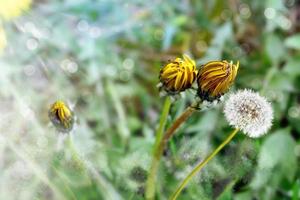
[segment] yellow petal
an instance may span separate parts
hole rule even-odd
[[[186,62],[191,65],[194,66],[196,65],[194,60],[189,57],[188,55],[184,54],[183,57],[185,61]]]
[[[174,88],[175,86],[175,90],[179,90],[182,84],[181,77],[182,77],[182,73],[179,72],[176,78],[175,84]]]

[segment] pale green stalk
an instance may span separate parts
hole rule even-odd
[[[97,182],[99,185],[99,190],[101,190],[105,196],[106,199],[109,200],[121,200],[123,199],[113,187],[110,183],[106,181],[104,177],[98,172],[92,164],[92,163],[87,160],[88,159],[83,158],[80,156],[76,147],[73,140],[73,136],[72,133],[68,133],[70,134],[68,140],[69,138],[68,144],[72,154],[73,158],[77,163],[81,169],[86,169]]]
[[[170,97],[166,97],[161,115],[159,126],[157,130],[154,147],[153,152],[153,157],[146,185],[146,199],[150,199],[154,197],[155,193],[156,171],[157,172],[159,161],[155,156],[156,153],[163,136],[163,133],[164,129],[167,119],[171,105],[171,101]]]
[[[217,147],[217,148],[201,162],[190,172],[178,187],[175,192],[174,192],[170,198],[170,200],[176,200],[178,196],[179,196],[181,192],[192,178],[213,158],[214,158],[221,149],[227,144],[228,144],[237,133],[240,130],[236,129]]]
[[[66,199],[62,193],[58,189],[50,180],[48,177],[36,162],[31,158],[29,154],[25,153],[24,150],[20,149],[20,147],[17,147],[10,139],[6,139],[6,138],[1,136],[1,139],[3,139],[11,150],[25,162],[30,167],[32,171],[38,178],[41,181],[49,187],[53,192],[56,197],[60,199]]]
[[[164,127],[165,127],[167,120],[169,112],[171,105],[171,99],[170,97],[166,97],[164,104],[163,109],[160,120],[159,126],[157,130],[156,135],[154,149],[153,149],[155,153],[155,148],[156,150],[163,136]]]
[[[170,127],[161,138],[155,147],[154,151],[153,158],[150,169],[146,186],[146,199],[149,200],[153,200],[155,196],[155,192],[156,180],[159,163],[160,160],[163,153],[163,151],[166,145],[168,140],[173,136],[175,132],[192,114],[196,109],[195,110],[196,103],[192,104],[194,105],[188,107],[173,123]]]

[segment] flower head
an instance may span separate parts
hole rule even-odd
[[[30,6],[32,0],[0,0],[0,18],[3,18],[8,20],[18,16],[21,15],[22,12],[28,10]]]
[[[272,124],[273,116],[273,111],[271,105],[265,98],[261,96],[257,93],[250,90],[245,89],[237,92],[237,93],[231,95],[225,104],[224,110],[225,116],[230,125],[234,126],[236,128],[240,129],[247,135],[254,138],[258,137],[266,133],[270,128]]]
[[[236,65],[231,62],[229,63],[226,61],[212,61],[202,66],[202,67],[199,71],[197,76],[198,90],[198,94],[201,99],[208,100],[213,100],[219,97],[225,93],[227,91],[234,81],[236,77],[239,66],[239,62],[238,61]]]
[[[53,124],[59,131],[64,132],[68,132],[72,130],[74,123],[74,117],[73,113],[70,109],[64,102],[59,100],[52,104],[49,110],[48,115],[50,119]]]
[[[195,61],[186,55],[183,55],[183,59],[181,58],[177,58],[166,65],[161,69],[159,78],[162,86],[161,88],[165,90],[167,92],[173,94],[177,94],[180,92],[190,88],[195,80],[197,71],[196,72]]]

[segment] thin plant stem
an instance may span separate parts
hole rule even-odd
[[[160,120],[156,135],[155,142],[153,150],[153,157],[149,173],[147,180],[146,187],[146,199],[153,199],[155,194],[155,190],[156,174],[158,166],[158,162],[159,163],[155,157],[155,154],[160,143],[162,139],[163,135],[164,128],[167,121],[167,119],[171,105],[171,101],[170,97],[166,97],[164,104],[163,109]]]
[[[103,197],[105,193],[105,199],[110,200],[122,200],[122,198],[113,187],[113,186],[106,181],[104,177],[102,177],[100,173],[96,170],[90,161],[89,161],[85,158],[81,156],[80,155],[74,143],[72,132],[70,133],[69,134],[68,143],[72,156],[72,158],[77,162],[76,164],[81,168],[79,169],[85,170],[96,180],[100,187],[99,188],[100,191],[103,191]]]
[[[194,103],[193,105],[188,107],[174,122],[168,130],[167,130],[163,136],[161,134],[159,142],[155,146],[153,157],[150,169],[146,186],[146,199],[149,200],[153,200],[155,196],[155,192],[156,180],[159,163],[160,160],[167,142],[174,134],[177,129],[189,118],[196,109]]]
[[[238,133],[239,129],[236,129],[232,131],[232,132],[217,148],[201,162],[189,173],[176,190],[170,198],[170,200],[176,200],[179,195],[184,188],[188,183],[195,175],[197,173],[213,158],[214,158],[219,151],[222,150],[223,147],[231,141],[234,136]]]
[[[128,141],[130,134],[126,117],[126,114],[123,106],[120,99],[119,93],[118,93],[114,83],[107,79],[104,79],[105,86],[104,86],[107,92],[110,97],[115,110],[117,115],[118,121],[117,126],[118,132],[120,135],[123,141],[122,141],[125,146],[128,142]]]
[[[71,199],[74,200],[78,200],[75,194],[68,184],[66,177],[65,178],[62,174],[62,172],[61,172],[54,166],[52,166],[52,167],[54,171],[60,179],[61,181],[62,179],[63,185],[65,188],[69,193],[72,197]]]
[[[74,133],[70,132],[68,137],[67,144],[71,153],[72,159],[76,162],[77,168],[78,166],[80,170],[83,170],[85,167],[85,163],[83,159],[78,152],[75,146],[73,138],[73,134]]]
[[[49,186],[49,187],[53,192],[56,198],[65,200],[66,199],[63,194],[55,185],[49,178],[47,175],[40,166],[36,162],[32,157],[17,145],[13,143],[10,139],[7,139],[1,136],[0,139],[3,139],[11,150],[27,164],[29,164],[28,165],[33,173],[45,184]]]
[[[169,112],[171,105],[171,99],[170,97],[166,97],[164,104],[163,109],[160,120],[158,129],[157,130],[156,135],[154,149],[154,153],[155,151],[155,150],[158,146],[163,136],[164,127],[165,127],[167,120]]]

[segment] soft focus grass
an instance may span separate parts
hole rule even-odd
[[[240,134],[211,162],[200,173],[183,192],[179,199],[294,199],[300,199],[300,169],[299,165],[300,147],[300,53],[299,15],[300,9],[299,1],[228,1],[214,0],[210,1],[178,0],[159,1],[123,0],[74,1],[68,0],[37,0],[32,3],[31,10],[27,11],[20,17],[2,23],[7,43],[0,60],[0,186],[0,199],[127,199],[143,199],[144,187],[159,119],[163,104],[156,87],[160,66],[175,57],[187,53],[197,60],[198,66],[210,60],[226,59],[235,61],[240,59],[240,68],[235,85],[232,89],[249,88],[259,91],[272,101],[275,112],[274,124],[269,134],[255,141]],[[165,152],[158,178],[157,199],[166,199],[195,164],[202,159],[220,143],[231,129],[225,121],[221,105],[216,108],[195,114],[179,131],[169,144]],[[57,99],[62,99],[74,105],[78,123],[72,134],[74,143],[70,144],[67,139],[60,145],[62,138],[49,123],[47,116],[48,107]],[[172,105],[168,125],[192,100],[192,94],[188,94],[183,98]]]

